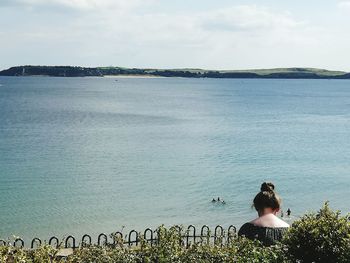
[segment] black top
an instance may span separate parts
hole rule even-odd
[[[276,242],[281,240],[284,234],[288,229],[288,227],[265,227],[257,226],[251,223],[245,223],[240,229],[238,233],[239,236],[244,236],[249,239],[253,240],[256,239],[262,242],[264,245],[269,246],[275,244]]]

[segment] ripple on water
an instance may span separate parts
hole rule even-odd
[[[56,235],[60,237],[69,234],[79,236],[85,233],[96,234],[102,232],[110,233],[123,227],[141,229],[162,224],[239,225],[255,216],[255,211],[251,209],[252,200],[263,181],[273,181],[282,197],[284,208],[290,207],[296,217],[308,210],[318,209],[324,200],[331,200],[331,206],[348,212],[349,187],[348,176],[350,158],[350,141],[347,134],[350,129],[348,99],[350,92],[345,81],[299,80],[280,81],[276,80],[244,80],[146,79],[121,79],[116,89],[114,81],[101,78],[97,79],[20,78],[0,78],[1,83],[6,83],[6,88],[0,91],[0,199],[0,222],[7,222],[0,230],[0,238],[15,234],[27,237]],[[226,205],[213,205],[210,200],[219,196],[226,201]]]

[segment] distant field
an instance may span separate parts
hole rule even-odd
[[[246,70],[242,70],[232,71],[235,72],[248,72],[255,73],[261,75],[267,75],[277,73],[310,73],[327,76],[338,76],[346,74],[346,72],[340,71],[333,71],[321,69],[311,68],[277,68],[273,69],[260,69]],[[229,71],[222,71],[225,72],[231,72]]]

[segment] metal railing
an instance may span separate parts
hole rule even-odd
[[[22,238],[16,238],[11,241],[0,239],[0,246],[13,246],[19,248],[23,248],[27,247],[33,249],[37,248],[45,243],[55,248],[71,248],[75,249],[81,247],[93,245],[97,245],[102,247],[122,245],[123,246],[138,246],[142,240],[152,246],[159,243],[160,239],[160,229],[153,230],[148,228],[142,232],[138,232],[134,230],[129,231],[125,236],[122,232],[116,232],[109,235],[102,233],[97,236],[97,242],[94,243],[92,237],[88,234],[84,234],[80,240],[71,235],[64,238],[60,241],[58,237],[54,236],[43,242],[41,239],[36,237],[32,239],[29,246],[27,246]],[[186,228],[178,226],[173,226],[172,229],[178,231],[179,243],[187,248],[193,244],[208,244],[227,245],[231,243],[237,232],[236,227],[232,225],[225,229],[219,225],[215,227],[213,232],[207,225],[205,225],[198,229],[195,226],[191,225]]]

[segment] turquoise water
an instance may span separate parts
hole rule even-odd
[[[262,181],[274,181],[284,201],[284,209],[290,208],[295,216],[320,207],[328,199],[332,207],[349,212],[350,132],[350,80],[231,80],[164,78],[154,79],[70,78],[23,77],[0,77],[0,237],[5,238],[13,234],[28,238],[36,236],[44,239],[52,235],[62,237],[68,234],[80,235],[84,233],[94,234],[121,230],[123,226],[140,230],[162,224],[239,225],[256,216],[250,205]],[[226,200],[226,206],[212,204],[209,200],[218,196]]]

